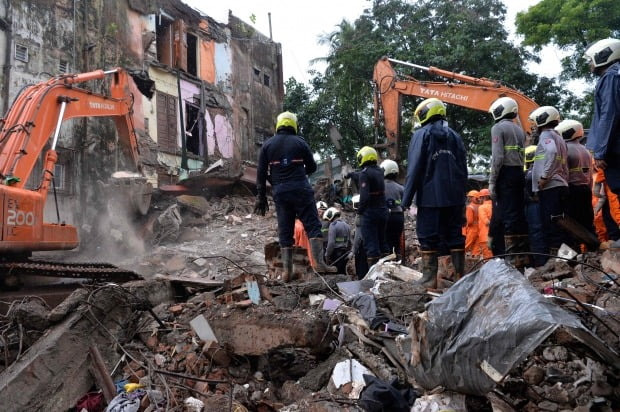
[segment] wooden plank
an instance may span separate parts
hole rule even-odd
[[[179,283],[196,286],[200,286],[214,288],[221,287],[224,285],[224,281],[203,279],[201,278],[191,278],[183,277],[168,275],[157,275],[157,278],[173,282]]]

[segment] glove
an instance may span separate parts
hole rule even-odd
[[[258,196],[256,202],[255,201],[254,213],[261,216],[265,216],[267,210],[269,210],[266,196]]]
[[[494,189],[494,184],[489,184],[488,189],[490,193],[490,196],[492,200],[496,200],[496,193]]]
[[[492,237],[488,236],[487,241],[486,243],[488,248],[491,249],[492,249],[493,239]]]
[[[354,254],[352,251],[350,252],[349,252],[346,259],[349,260],[353,259],[355,255]]]

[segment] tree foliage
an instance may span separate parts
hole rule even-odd
[[[620,2],[616,0],[542,0],[524,12],[518,13],[516,20],[517,32],[524,36],[524,45],[533,46],[536,51],[540,51],[545,45],[552,45],[571,53],[562,60],[563,69],[563,78],[567,79],[584,78],[589,76],[589,71],[583,54],[589,44],[603,38],[620,36]]]
[[[374,0],[369,8],[353,23],[342,21],[333,32],[325,36],[322,41],[329,45],[329,53],[324,59],[327,64],[325,74],[315,74],[308,89],[293,80],[288,82],[286,103],[293,110],[304,113],[304,132],[313,147],[328,152],[332,149],[328,136],[329,125],[335,125],[342,135],[345,155],[350,158],[361,146],[374,143],[375,135],[372,120],[372,76],[374,65],[382,55],[427,66],[434,66],[477,77],[492,78],[521,91],[541,104],[557,105],[564,95],[553,79],[539,78],[526,70],[527,62],[536,59],[532,54],[510,42],[505,27],[505,5],[499,0],[420,0],[413,2],[402,0]],[[451,126],[462,134],[470,154],[489,155],[491,118],[488,114],[454,106],[448,106],[448,115]],[[404,101],[403,119],[410,119],[415,106],[421,99],[411,98]],[[401,152],[406,151],[411,124],[404,121]],[[430,78],[424,73],[406,67],[402,73],[422,80]],[[299,99],[300,92],[306,100]]]

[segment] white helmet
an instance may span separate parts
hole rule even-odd
[[[611,38],[607,38],[598,41],[591,45],[586,49],[585,54],[595,68],[607,65],[608,64],[620,59],[620,40]]]
[[[494,120],[497,121],[503,118],[507,115],[513,113],[518,113],[518,106],[517,102],[513,99],[509,97],[501,97],[493,102],[488,111],[492,114]]]
[[[318,201],[317,200],[316,205],[317,210],[327,210],[328,208],[328,204],[326,202],[322,201]]]
[[[334,207],[329,207],[323,214],[323,219],[331,222],[336,217],[340,216],[340,210]]]
[[[529,115],[529,119],[538,127],[542,127],[554,121],[560,121],[560,115],[557,109],[551,106],[543,106],[536,109]]]
[[[380,166],[384,171],[384,176],[387,176],[391,174],[398,174],[399,172],[398,164],[394,161],[389,159],[387,159],[382,162]]]
[[[583,125],[579,121],[573,120],[564,120],[557,125],[555,129],[563,138],[565,140],[569,141],[582,138],[584,136],[584,132]]]

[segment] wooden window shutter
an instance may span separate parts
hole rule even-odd
[[[173,40],[174,58],[173,62],[173,66],[187,72],[187,47],[186,26],[184,20],[176,19],[173,24]]]

